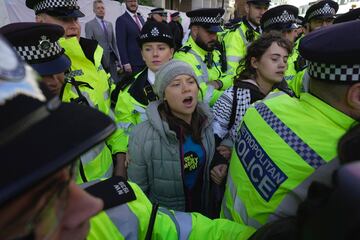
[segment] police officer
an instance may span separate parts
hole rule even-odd
[[[150,11],[148,20],[152,21],[163,22],[163,23],[167,23],[167,12],[163,9],[165,8],[154,8]]]
[[[120,177],[114,177],[102,182],[93,184],[84,191],[72,179],[77,156],[110,135],[117,128],[111,119],[95,109],[71,103],[62,103],[55,98],[47,103],[36,83],[36,75],[29,66],[24,67],[17,55],[0,37],[0,59],[7,59],[0,62],[0,156],[5,163],[0,170],[0,240],[19,239],[49,240],[62,239],[82,240],[86,238],[99,240],[114,239],[198,239],[204,237],[208,239],[246,239],[253,234],[254,229],[225,220],[211,220],[199,214],[184,213],[171,211],[165,209],[153,210],[149,201],[136,185],[125,181]],[[102,209],[106,210],[98,214]]]
[[[218,32],[222,31],[220,24],[221,18],[224,13],[224,9],[208,8],[203,8],[187,12],[186,14],[190,19],[190,28],[191,30],[189,38],[180,50],[175,53],[174,58],[188,63],[192,66],[194,71],[198,78],[199,84],[204,96],[203,97],[205,102],[212,105],[225,89],[229,88],[232,84],[232,75],[225,75],[224,67],[226,67],[226,62],[225,55],[222,55],[220,51],[216,49],[220,47],[217,37]]]
[[[117,85],[111,96],[114,108],[116,119],[120,132],[121,139],[119,143],[121,147],[122,156],[125,160],[125,154],[128,149],[128,136],[133,126],[147,119],[146,118],[145,110],[150,102],[157,100],[157,96],[153,90],[153,85],[155,81],[155,72],[159,69],[161,65],[167,62],[172,58],[174,51],[174,41],[170,29],[167,24],[161,22],[151,21],[146,22],[141,31],[138,43],[141,49],[141,53],[147,66],[139,73],[135,76],[129,76]]]
[[[290,5],[279,5],[279,6],[272,8],[265,12],[261,19],[261,26],[264,32],[274,31],[279,31],[283,34],[284,38],[288,39],[291,43],[295,44],[294,43],[297,38],[298,34],[297,28],[299,27],[297,23],[298,15],[298,8],[294,6]],[[284,80],[290,80],[295,76],[296,72],[294,64],[298,56],[297,52],[295,51],[289,56],[288,61],[288,67],[285,73]]]
[[[360,120],[360,60],[357,56],[360,52],[360,21],[353,21],[310,33],[304,37],[300,44],[300,53],[309,63],[310,88],[308,93],[302,92],[299,99],[290,97],[286,94],[272,94],[264,102],[258,102],[247,110],[239,130],[231,160],[224,199],[221,213],[223,217],[258,228],[262,225],[280,218],[295,215],[299,203],[305,199],[308,185],[315,180],[328,185],[331,181],[331,174],[338,166],[336,151],[337,142],[346,131]]]
[[[338,11],[339,5],[335,2],[331,0],[323,0],[325,1],[320,1],[310,6],[306,13],[305,18],[306,34],[326,26],[332,25],[335,18],[336,12]],[[298,50],[301,39],[300,37],[294,45],[293,54],[299,56],[295,59],[290,59],[291,61],[295,60],[295,62],[291,63],[289,61],[289,65],[294,66],[291,76],[293,77],[287,82],[298,97],[301,91],[308,91],[309,78],[305,70],[307,66],[305,59],[300,55]],[[292,69],[290,67],[289,71]]]
[[[349,12],[339,15],[341,16],[336,17],[333,23],[336,24],[345,22],[355,20],[360,20],[360,8],[355,8],[357,9],[350,9]]]
[[[14,23],[2,27],[0,31],[14,46],[20,56],[39,72],[42,78],[41,82],[47,86],[51,93],[50,98],[56,96],[63,100],[63,94],[66,94],[65,89],[67,84],[71,84],[75,91],[81,93],[78,82],[66,83],[64,72],[70,68],[71,63],[68,57],[64,53],[64,49],[59,45],[58,41],[64,34],[64,29],[59,25],[43,23]],[[111,153],[106,146],[105,151],[100,152],[96,158],[92,159],[91,163],[86,162],[92,152],[91,150],[87,153],[81,156],[82,161],[76,174],[78,183],[100,177],[110,177],[113,168],[111,159],[112,159]],[[100,146],[105,145],[104,141]],[[73,136],[69,135],[69,139]],[[96,154],[96,147],[94,151]]]
[[[0,239],[57,239],[61,236],[66,239],[85,239],[90,218],[101,210],[103,205],[102,201],[87,194],[72,181],[74,166],[74,161],[79,155],[106,138],[115,128],[114,123],[105,115],[93,109],[76,104],[66,103],[61,103],[57,97],[46,103],[45,98],[39,89],[36,82],[37,76],[29,66],[24,66],[17,57],[16,53],[0,38],[0,93],[0,112],[1,118],[0,132],[1,136],[0,145],[1,160],[5,161],[1,168],[0,193]]]
[[[224,31],[223,41],[225,45],[228,66],[227,73],[235,76],[238,65],[240,61],[246,54],[246,50],[248,45],[253,41],[258,38],[261,33],[260,25],[260,21],[263,15],[268,9],[270,5],[271,0],[247,0],[245,5],[246,15],[241,22],[235,25],[228,31]]]
[[[173,35],[175,44],[175,51],[176,51],[181,48],[182,44],[182,41],[184,37],[184,33],[183,28],[181,22],[181,17],[179,12],[175,12],[170,15],[171,17],[171,21],[169,22],[169,26]]]
[[[62,101],[67,102],[75,102],[93,107],[106,114],[113,117],[113,113],[110,107],[110,90],[112,83],[110,75],[106,73],[102,67],[101,61],[103,53],[102,49],[95,40],[80,38],[80,27],[78,18],[84,16],[77,4],[76,0],[71,1],[55,0],[26,0],[26,6],[35,11],[37,22],[58,24],[64,28],[65,33],[63,38],[59,39],[59,43],[65,50],[65,54],[70,58],[71,62],[70,70],[66,77],[65,85],[62,96]],[[81,165],[84,170],[80,171],[81,175],[81,181],[86,182],[86,181],[103,177],[108,177],[113,174],[125,176],[126,172],[124,162],[121,158],[119,146],[119,133],[117,132],[107,138],[105,143],[101,143],[92,149],[81,157]],[[115,160],[115,165],[113,165],[113,157]]]
[[[59,44],[57,40],[64,35],[64,30],[61,26],[53,24],[27,23],[12,23],[0,28],[0,32],[14,47],[22,59],[32,66],[39,74],[42,78],[41,84],[42,82],[47,89],[42,89],[44,93],[49,93],[48,99],[60,95],[65,81],[65,73],[70,67],[71,63],[69,58],[64,53],[64,49]]]
[[[335,18],[335,16],[339,8],[339,6],[337,2],[330,0],[323,0],[325,1],[320,1],[310,6],[306,12],[305,16],[305,20],[307,24],[307,31],[310,32],[321,28],[325,26],[332,25]]]

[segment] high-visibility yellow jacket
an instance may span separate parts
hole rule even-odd
[[[137,185],[133,183],[117,183],[116,187],[120,193],[133,191],[136,199],[113,207],[106,210],[91,219],[91,225],[90,232],[87,238],[89,240],[118,240],[127,239],[131,240],[144,239],[149,226],[150,218],[152,210],[152,205],[145,195]],[[204,216],[198,213],[189,213],[173,211],[160,207],[156,213],[151,239],[162,239],[167,240],[184,239],[182,240],[191,239],[230,239],[238,240],[247,239],[255,232],[254,228],[223,219],[211,220]]]
[[[244,58],[247,52],[247,48],[251,42],[248,35],[252,35],[252,41],[259,38],[260,34],[247,26],[244,22],[240,22],[240,23],[236,25],[231,29],[226,31],[223,36],[221,40],[225,43],[226,55],[228,66],[227,74],[234,76],[236,75],[236,72],[239,65],[240,60]]]
[[[221,94],[225,90],[230,87],[233,83],[233,76],[222,72],[221,66],[221,62],[220,53],[217,49],[210,52],[206,51],[198,46],[190,35],[189,38],[182,48],[177,51],[174,55],[174,59],[177,59],[186,62],[192,66],[195,73],[198,78],[199,85],[203,93],[203,99],[205,103],[210,103],[211,107]],[[207,83],[215,80],[220,80],[223,85],[221,89],[217,90],[212,86]]]
[[[279,92],[271,95],[264,101],[258,102],[247,110],[239,129],[231,159],[225,193],[222,205],[221,216],[228,219],[257,228],[266,223],[282,217],[295,216],[298,204],[305,199],[309,184],[314,180],[326,183],[331,183],[331,173],[338,165],[336,149],[339,138],[354,124],[355,120],[308,93],[301,93],[299,98],[291,98],[286,94]]]
[[[109,75],[102,69],[101,60],[103,51],[101,47],[86,39],[81,39],[81,44],[75,37],[67,39],[63,38],[59,39],[60,44],[65,50],[65,54],[71,59],[71,66],[70,71],[66,77],[66,82],[61,95],[62,102],[72,102],[83,103],[95,108],[114,119],[114,115],[110,108],[110,89],[111,83]],[[107,138],[105,142],[99,144],[85,153],[80,157],[83,168],[83,178],[78,177],[77,182],[80,183],[84,180],[84,176],[88,181],[104,177],[110,177],[113,171],[112,154],[119,152],[119,132],[115,131],[112,135]],[[82,45],[86,45],[93,51],[84,52]]]
[[[157,99],[157,97],[153,91],[152,87],[148,80],[148,67],[136,75],[134,80],[127,86],[123,90],[118,92],[118,96],[115,96],[116,102],[114,109],[115,115],[115,121],[117,125],[120,132],[120,138],[119,143],[120,147],[120,151],[125,153],[128,149],[128,140],[130,132],[133,126],[134,126],[147,119],[145,112],[148,103]]]

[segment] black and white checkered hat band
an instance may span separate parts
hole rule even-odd
[[[45,0],[38,3],[38,4],[34,6],[34,11],[37,12],[48,9],[55,8],[78,8],[77,1],[78,0]]]
[[[140,39],[143,40],[149,38],[159,37],[160,39],[160,37],[167,38],[171,40],[173,39],[172,36],[166,34],[162,34],[154,35],[146,33],[147,34],[144,34],[140,35]]]
[[[220,24],[221,20],[221,16],[219,17],[211,17],[201,16],[199,17],[191,17],[190,19],[190,23],[194,23],[209,24]]]
[[[23,60],[31,62],[32,61],[37,60],[46,59],[59,55],[63,53],[63,48],[56,42],[54,43],[50,43],[50,45],[48,49],[44,50],[42,49],[38,46],[19,46],[15,47],[15,49],[19,54],[22,58]]]
[[[296,19],[295,15],[291,14],[290,14],[286,11],[285,10],[282,14],[282,15],[271,18],[264,22],[264,28],[266,28],[271,25],[275,24],[284,23],[292,23],[296,22],[297,17]]]
[[[310,76],[316,79],[322,80],[346,82],[353,82],[360,81],[360,64],[352,65],[344,65],[326,64],[322,63],[310,62],[309,65],[308,71]]]
[[[315,17],[322,16],[334,15],[336,14],[336,10],[335,9],[330,7],[329,4],[325,4],[323,7],[323,8],[315,10],[314,12],[310,13],[308,19],[311,19]]]

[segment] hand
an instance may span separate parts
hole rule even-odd
[[[126,180],[127,178],[127,166],[126,157],[126,153],[119,153],[115,155],[115,163],[113,175],[116,176],[120,176],[125,178]]]
[[[125,72],[127,72],[131,73],[132,71],[131,65],[130,64],[127,64],[123,65]]]
[[[231,150],[233,150],[229,147],[227,146],[221,145],[217,147],[217,151],[226,159],[229,160],[231,157]]]
[[[121,64],[117,64],[116,66],[116,70],[118,74],[121,74],[124,70],[122,65]]]
[[[220,185],[223,181],[227,174],[227,165],[225,164],[220,164],[213,167],[210,173],[211,173],[211,178],[214,183],[218,185]]]
[[[207,82],[207,85],[211,85],[216,89],[218,90],[221,89],[222,85],[221,81],[219,80],[215,80]]]

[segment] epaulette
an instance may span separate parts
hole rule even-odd
[[[133,189],[130,185],[124,178],[118,176],[114,176],[110,178],[103,181],[98,182],[90,186],[85,188],[85,191],[91,195],[99,198],[103,200],[104,204],[104,210],[105,210],[136,200],[136,196]]]
[[[114,109],[116,105],[118,98],[119,93],[125,89],[131,84],[132,84],[135,79],[135,77],[131,74],[129,74],[125,73],[121,78],[120,80],[116,85],[115,89],[112,91],[111,96],[111,105],[112,109]]]
[[[234,31],[238,29],[240,27],[242,23],[242,21],[238,22],[234,24],[233,24],[227,28],[229,32],[230,31]]]
[[[181,51],[187,53],[191,48],[191,46],[184,46],[177,51]]]

